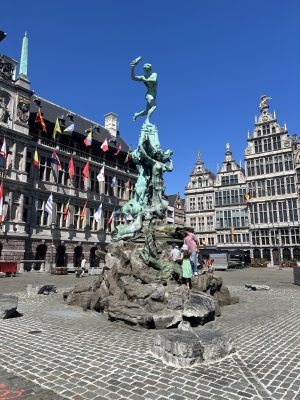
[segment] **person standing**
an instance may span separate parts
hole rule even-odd
[[[184,234],[185,236],[184,241],[184,245],[186,245],[190,254],[191,258],[191,262],[193,275],[198,275],[197,260],[197,254],[199,253],[200,245],[199,239],[196,236],[196,235],[189,231],[190,230],[185,229]]]
[[[191,258],[189,250],[187,245],[183,245],[182,250],[181,258],[180,259],[182,262],[182,284],[185,284],[190,290],[192,287],[192,281],[191,279],[193,275],[192,271]]]
[[[173,247],[168,258],[168,261],[172,259],[172,261],[177,262],[179,258],[180,260],[181,255],[178,245],[177,246],[174,242],[172,245],[172,247]]]
[[[82,255],[81,264],[81,272],[80,277],[83,277],[86,271],[86,263],[87,261],[84,255]]]

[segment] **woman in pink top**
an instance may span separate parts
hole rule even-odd
[[[193,233],[186,229],[184,232],[185,236],[184,240],[184,244],[188,247],[188,250],[191,256],[191,260],[193,275],[198,275],[197,260],[197,254],[199,253],[199,249],[200,245],[199,240]]]

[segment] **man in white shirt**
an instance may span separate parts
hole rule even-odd
[[[175,262],[180,258],[181,254],[179,248],[176,244],[172,244],[173,249],[171,250],[170,255],[168,259],[168,260],[172,259]]]

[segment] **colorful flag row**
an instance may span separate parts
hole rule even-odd
[[[75,129],[75,125],[73,122],[67,127],[62,131],[61,128],[59,121],[59,118],[56,118],[56,120],[52,136],[54,140],[56,140],[57,134],[65,134],[71,136]],[[35,122],[36,123],[41,125],[42,129],[45,133],[47,133],[47,129],[40,108],[39,109],[36,115]],[[93,136],[93,132],[91,129],[87,134],[86,138],[84,139],[84,143],[86,147],[90,147],[92,144]],[[103,152],[107,152],[109,149],[108,142],[108,138],[106,138],[103,143],[102,142],[101,148]],[[122,150],[122,146],[121,143],[118,147],[118,148],[114,154],[114,156],[118,156]],[[129,150],[125,160],[125,163],[129,161],[131,159],[130,154],[130,148]]]
[[[60,171],[62,170],[62,166],[58,155],[55,150],[53,150],[50,161],[52,167],[57,167],[57,170]],[[72,181],[75,175],[75,168],[74,164],[73,157],[71,157],[68,167],[69,176]],[[83,180],[89,179],[89,161],[87,161],[82,171],[82,176]],[[97,176],[98,183],[105,182],[105,167],[103,166]],[[34,167],[38,169],[40,167],[39,156],[37,150],[35,150],[34,157],[34,162],[33,160]],[[117,185],[117,179],[115,175],[112,179],[110,186],[113,188]],[[127,190],[131,190],[132,184],[129,178],[125,186]]]

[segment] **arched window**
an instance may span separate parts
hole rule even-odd
[[[293,251],[294,259],[298,261],[300,261],[300,249],[299,247],[295,247]]]
[[[267,260],[268,261],[272,260],[271,259],[270,250],[271,249],[265,248],[263,250],[263,258]]]
[[[260,250],[256,248],[255,248],[253,252],[253,255],[254,259],[258,259],[261,258]]]
[[[291,260],[291,253],[290,249],[286,248],[284,248],[282,253],[283,255],[283,259],[286,260]]]

